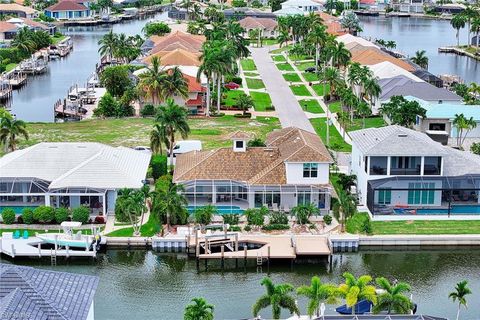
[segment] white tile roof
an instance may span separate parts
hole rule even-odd
[[[40,143],[22,150],[15,151],[0,158],[0,177],[37,178],[51,182],[49,188],[84,187],[109,189],[128,188],[140,188],[146,175],[151,155],[131,149],[123,147],[113,147],[97,143],[79,143],[57,142],[55,143]]]
[[[404,76],[416,82],[424,82],[423,80],[404,69],[388,61],[385,61],[380,63],[368,66],[371,71],[373,72],[376,77],[380,79],[391,78],[398,76]]]
[[[345,45],[350,43],[354,42],[363,46],[368,47],[374,47],[379,48],[378,46],[373,43],[372,42],[360,37],[354,36],[350,34],[346,34],[339,36],[335,39],[339,42],[343,42]]]

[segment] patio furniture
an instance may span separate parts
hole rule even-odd
[[[272,206],[273,211],[278,212],[279,210],[278,204],[277,203],[273,203]]]
[[[23,236],[23,239],[28,239],[29,238],[29,234],[27,230],[24,230],[23,234],[22,238]]]
[[[15,230],[15,232],[13,234],[13,239],[19,239],[20,237],[20,232],[19,230]]]

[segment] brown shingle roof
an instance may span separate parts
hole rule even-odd
[[[151,49],[151,54],[161,51],[169,51],[175,49],[175,45],[183,48],[188,51],[195,52],[199,52],[202,46],[205,41],[205,36],[201,35],[193,35],[185,33],[180,31],[177,31],[164,36],[151,36],[150,39],[154,42],[154,46],[152,50]]]
[[[73,1],[65,0],[57,3],[45,9],[47,11],[83,11],[88,10],[83,4],[77,3]]]
[[[410,72],[415,71],[414,67],[408,63],[404,61],[394,57],[384,52],[377,48],[367,47],[362,48],[364,49],[360,48],[353,50],[351,59],[353,62],[357,62],[363,65],[372,65],[386,61],[388,61]]]
[[[277,28],[278,24],[274,19],[268,18],[263,18],[245,17],[239,21],[239,24],[244,28],[248,30],[249,29],[261,28],[266,30],[271,31],[275,30]]]
[[[0,12],[3,11],[19,11],[24,12],[27,14],[33,14],[37,12],[35,9],[28,7],[15,3],[9,3],[5,4],[0,4]]]
[[[200,55],[199,53],[195,53],[187,51],[183,49],[178,49],[171,51],[160,51],[147,57],[142,60],[146,63],[151,63],[152,57],[156,56],[160,58],[160,64],[164,66],[174,65],[179,66],[198,66],[201,64],[199,59]]]
[[[178,156],[174,174],[174,182],[193,180],[229,180],[242,181],[252,185],[275,184],[286,184],[286,175],[285,162],[323,162],[332,163],[333,161],[329,153],[317,135],[297,128],[292,127],[272,132],[268,135],[265,148],[247,148],[247,152],[234,152],[231,147],[207,151],[194,151]]]
[[[252,138],[252,135],[249,133],[242,131],[237,131],[229,135],[229,139],[233,140],[234,139],[243,139],[248,140]]]
[[[0,21],[0,32],[2,33],[10,31],[13,31],[17,29],[17,26],[14,24],[4,21]]]

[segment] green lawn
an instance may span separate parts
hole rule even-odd
[[[244,75],[247,77],[254,77],[259,76],[259,74],[255,72],[244,72]]]
[[[300,82],[302,81],[298,74],[294,73],[287,73],[283,74],[284,79],[289,82]]]
[[[304,72],[303,71],[302,75],[305,80],[305,81],[312,82],[319,81],[318,77],[316,73]]]
[[[30,137],[29,141],[20,140],[20,148],[42,142],[68,141],[75,142],[81,141],[106,143],[114,146],[124,146],[131,147],[141,145],[149,145],[149,136],[153,123],[152,118],[125,118],[121,119],[95,119],[76,122],[58,123],[28,123],[27,127]],[[270,117],[258,117],[254,120],[237,118],[233,116],[227,115],[222,117],[198,118],[189,118],[191,132],[188,139],[201,140],[205,149],[229,146],[231,142],[227,138],[231,132],[238,130],[249,132],[262,139],[272,130],[280,127],[278,119]]]
[[[320,96],[324,96],[324,84],[322,83],[318,83],[320,84],[313,84],[312,87],[319,97]],[[330,90],[329,85],[330,84],[327,84],[325,85],[326,91],[328,94]]]
[[[250,89],[262,89],[266,87],[261,79],[258,79],[246,78],[247,86]]]
[[[294,85],[290,86],[291,89],[294,94],[294,95],[299,96],[311,96],[311,94],[308,90],[306,86],[302,84],[303,85]]]
[[[269,52],[272,54],[279,54],[290,49],[293,46],[291,45],[287,45],[289,46],[284,46],[281,48],[275,49]]]
[[[268,109],[272,104],[272,102],[268,93],[258,92],[250,92],[250,94],[254,102],[255,107],[254,107],[256,111],[267,111],[267,107]],[[278,119],[277,122],[278,124]]]
[[[56,44],[60,42],[61,41],[67,37],[63,35],[62,35],[58,37],[54,36],[51,37],[52,41],[52,44]]]
[[[313,100],[309,99],[311,100],[300,100],[299,103],[301,105],[302,109],[308,112],[319,114],[325,113],[317,100]]]
[[[351,145],[345,142],[342,137],[333,124],[329,126],[330,130],[329,129],[330,137],[330,149],[337,151],[347,152],[351,152]],[[317,133],[326,145],[326,118],[318,118],[316,119],[312,119],[310,120]]]
[[[293,67],[288,63],[278,63],[280,64],[276,64],[277,68],[282,71],[294,71]]]
[[[316,64],[312,61],[313,62],[307,62],[297,63],[295,64],[300,71],[304,71],[306,69],[310,67],[314,67],[315,65]]]
[[[480,234],[480,221],[476,220],[470,221],[441,221],[437,220],[427,221],[410,221],[372,221],[372,226],[373,234],[451,234]]]
[[[252,71],[257,70],[257,69],[253,60],[251,59],[244,59],[242,60],[241,61],[241,66],[244,71]]]
[[[310,60],[314,59],[313,57],[306,55],[299,55],[291,54],[290,56],[289,54],[289,59],[293,61],[295,61]]]
[[[278,62],[285,62],[286,60],[286,58],[282,55],[276,55],[272,56],[273,61]]]
[[[8,72],[14,69],[18,64],[16,63],[10,63],[6,65],[6,72]]]
[[[236,105],[236,100],[240,94],[244,93],[246,92],[236,89],[238,90],[230,90],[225,93],[226,98],[224,98],[222,99],[222,103],[223,105],[231,107]]]
[[[151,237],[155,235],[160,232],[161,228],[161,226],[157,220],[151,215],[149,219],[145,224],[140,227],[140,230],[141,236],[146,237]],[[133,227],[126,227],[128,228],[124,228],[116,230],[106,235],[106,236],[111,237],[129,237],[133,236]]]
[[[365,118],[365,128],[376,128],[385,126],[386,124],[382,117],[377,116],[379,117],[375,117]],[[362,118],[355,118],[353,122],[353,124],[349,125],[348,130],[349,131],[353,131],[363,129],[363,122]]]
[[[341,102],[339,101],[334,102],[329,104],[328,105],[329,110],[333,113],[337,113],[341,111],[342,109]]]

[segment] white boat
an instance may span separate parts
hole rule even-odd
[[[64,247],[89,249],[91,245],[94,240],[94,237],[90,235],[82,235],[80,230],[75,235],[72,230],[81,226],[82,222],[62,222],[61,226],[64,232],[62,233],[51,233],[37,234],[36,236],[44,242],[55,245]]]

